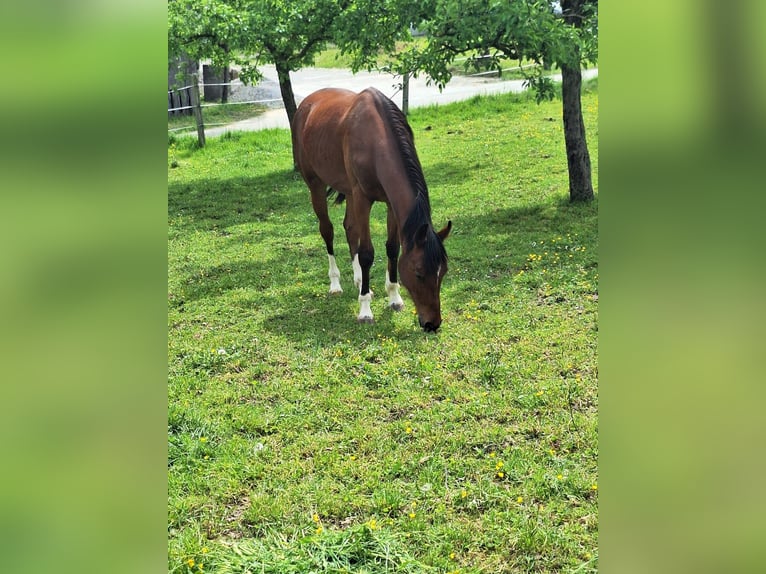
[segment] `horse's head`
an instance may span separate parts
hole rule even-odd
[[[414,240],[404,248],[398,266],[401,281],[407,289],[416,307],[420,326],[426,331],[435,332],[441,324],[440,303],[440,289],[443,278],[447,271],[447,255],[442,243],[450,233],[452,225],[450,220],[446,227],[436,233],[430,224],[423,224],[415,235]]]

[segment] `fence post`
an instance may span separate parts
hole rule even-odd
[[[402,93],[402,110],[405,116],[408,115],[409,101],[409,84],[410,74],[406,72],[403,76]]]
[[[198,143],[201,148],[205,146],[205,136],[203,119],[200,98],[198,79],[197,73],[192,75],[191,90],[191,105],[192,105],[196,123],[198,136]]]

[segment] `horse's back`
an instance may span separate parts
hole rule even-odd
[[[349,90],[334,88],[325,88],[312,93],[301,102],[294,117],[292,133],[295,164],[305,179],[317,177],[327,185],[343,193],[348,193],[343,157],[342,132],[342,121],[357,94]]]

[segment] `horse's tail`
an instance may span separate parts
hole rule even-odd
[[[338,205],[342,204],[345,199],[345,194],[339,192],[328,186],[327,191],[327,197],[328,201],[335,196],[334,205]]]

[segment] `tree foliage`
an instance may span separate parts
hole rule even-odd
[[[576,66],[597,61],[597,0],[581,0],[557,2],[546,0],[430,0],[428,13],[419,26],[428,34],[429,41],[423,49],[414,49],[403,55],[404,61],[402,67],[424,72],[440,86],[444,86],[451,78],[450,66],[457,57],[467,53],[473,53],[466,65],[476,64],[478,56],[483,56],[481,64],[500,70],[500,57],[523,61],[530,61],[539,65],[523,70],[528,82],[536,89],[540,98],[551,98],[553,91],[545,73],[554,66]],[[581,3],[582,15],[572,19],[581,22],[577,27],[567,20],[568,4]]]
[[[331,42],[353,57],[353,69],[370,68],[380,51],[393,51],[396,40],[406,37],[408,26],[420,3],[398,0],[170,0],[169,5],[169,54],[184,53],[195,59],[211,59],[214,65],[221,66],[237,63],[241,67],[240,76],[244,81],[256,81],[260,76],[259,66],[270,62],[276,66],[284,103],[290,119],[295,109],[289,73],[311,65],[316,55]]]

